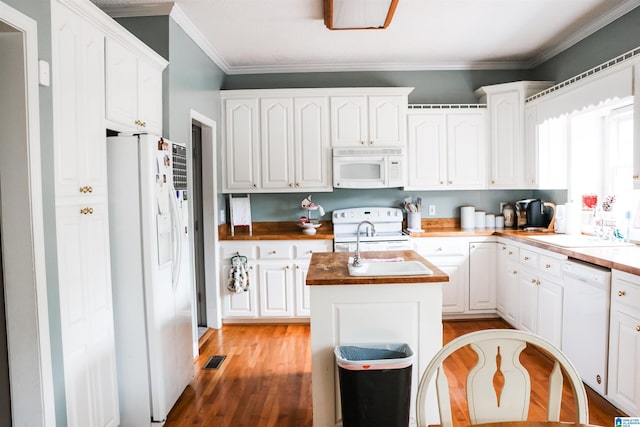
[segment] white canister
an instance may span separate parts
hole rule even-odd
[[[420,231],[421,229],[421,212],[407,212],[407,228],[411,231]]]
[[[495,215],[493,214],[486,214],[485,219],[485,227],[488,229],[495,229],[496,225],[495,220]]]
[[[466,230],[475,228],[475,206],[461,206],[461,228]]]
[[[505,225],[504,222],[504,218],[502,215],[498,215],[496,216],[495,217],[495,228],[498,229],[503,229]]]
[[[486,220],[485,218],[486,214],[485,211],[475,211],[475,228],[478,229],[485,229],[486,224]]]

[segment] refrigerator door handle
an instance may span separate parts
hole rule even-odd
[[[176,291],[180,273],[182,255],[182,251],[181,220],[176,198],[176,191],[172,184],[170,195],[170,205],[173,211],[172,219],[174,223],[175,239],[177,243],[174,240],[174,247],[177,246],[177,253],[173,260],[173,266],[172,270],[173,274],[172,281],[173,290]]]

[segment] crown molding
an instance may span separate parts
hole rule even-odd
[[[534,68],[552,58],[593,34],[639,6],[640,6],[640,0],[627,0],[616,7],[610,9],[603,15],[572,34],[561,43],[543,52],[535,57],[527,66],[527,68]]]
[[[230,74],[230,66],[207,40],[205,36],[198,30],[191,20],[187,17],[179,6],[173,2],[161,2],[157,3],[120,5],[105,5],[100,7],[106,14],[113,18],[143,17],[148,16],[170,16],[219,68],[226,74]]]

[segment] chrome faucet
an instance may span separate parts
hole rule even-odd
[[[356,247],[353,259],[352,267],[361,267],[361,262],[359,246],[360,236],[360,228],[363,224],[367,224],[371,227],[372,235],[375,235],[375,228],[374,224],[367,220],[364,220],[358,224],[356,231]],[[367,236],[369,234],[367,228]]]

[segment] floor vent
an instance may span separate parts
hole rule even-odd
[[[207,362],[202,368],[202,369],[209,370],[218,369],[226,358],[226,355],[217,355],[215,356],[211,356]]]

